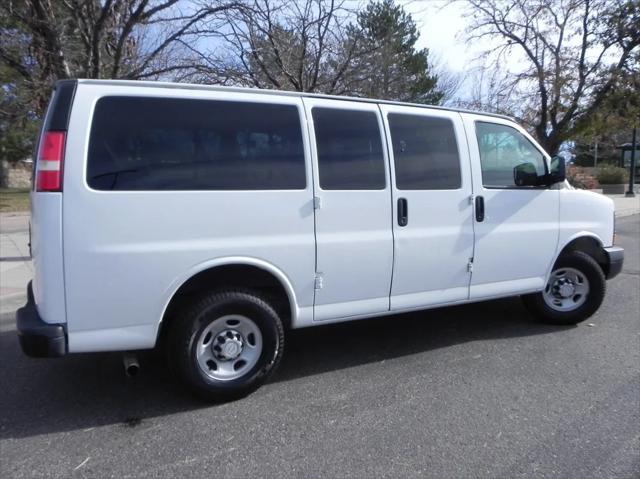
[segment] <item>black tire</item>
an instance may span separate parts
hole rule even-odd
[[[572,325],[582,322],[594,314],[602,304],[606,289],[606,279],[600,266],[592,257],[585,253],[578,251],[573,251],[561,256],[553,267],[553,271],[563,268],[573,268],[585,275],[589,283],[589,291],[585,301],[582,305],[571,311],[559,311],[550,307],[545,301],[542,292],[528,295],[522,296],[523,303],[537,320],[544,323],[559,325]]]
[[[193,392],[205,400],[219,402],[242,398],[259,388],[275,370],[281,359],[284,347],[284,331],[282,323],[274,308],[264,299],[256,293],[249,291],[226,290],[205,294],[174,318],[170,326],[167,344],[168,361],[171,369]],[[262,350],[256,364],[240,377],[228,380],[215,379],[207,375],[198,364],[196,350],[201,333],[214,321],[226,315],[242,315],[252,320],[259,329],[262,336]]]

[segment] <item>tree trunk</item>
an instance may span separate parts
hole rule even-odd
[[[558,154],[562,141],[558,136],[558,135],[553,132],[544,135],[544,137],[537,137],[540,144],[551,157]]]

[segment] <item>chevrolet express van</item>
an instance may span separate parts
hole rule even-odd
[[[614,206],[608,197],[570,188],[565,181],[564,161],[552,160],[527,132],[508,117],[411,104],[300,93],[134,81],[70,80],[57,83],[40,135],[31,204],[31,247],[35,273],[25,306],[17,312],[17,329],[25,354],[49,357],[75,353],[165,348],[170,366],[198,394],[217,400],[242,396],[259,387],[272,373],[284,353],[286,330],[518,295],[536,318],[555,324],[575,324],[591,316],[603,302],[606,280],[621,272],[624,250],[614,245]]]

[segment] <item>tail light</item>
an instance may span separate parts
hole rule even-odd
[[[58,192],[62,191],[63,168],[66,134],[64,131],[46,131],[42,138],[38,155],[36,179],[36,191],[43,192]]]

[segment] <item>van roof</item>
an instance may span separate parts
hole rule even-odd
[[[400,105],[465,113],[479,114],[514,121],[514,119],[508,116],[500,114],[440,106],[420,104],[405,102],[354,97],[302,92],[255,88],[247,87],[235,87],[212,85],[166,82],[156,81],[122,80],[84,79],[77,79],[77,83],[86,84],[142,87],[155,88],[167,88],[191,90],[219,91],[238,92],[257,92],[270,95],[280,95],[302,97],[331,99],[361,102]]]

